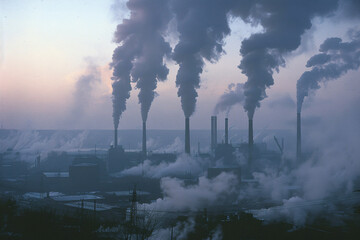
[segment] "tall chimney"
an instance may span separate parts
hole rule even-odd
[[[297,114],[297,144],[296,155],[297,161],[300,161],[301,159],[301,114],[299,111]]]
[[[190,154],[190,126],[189,119],[187,116],[185,119],[185,153]]]
[[[248,141],[249,151],[249,163],[251,164],[253,152],[253,120],[251,119],[249,119],[249,134],[248,139],[249,137]]]
[[[214,116],[211,116],[211,144],[210,146],[212,151],[214,148]]]
[[[142,143],[142,151],[144,156],[146,157],[147,153],[146,140],[146,123],[147,122],[143,121],[143,128]]]
[[[214,116],[214,150],[217,146],[217,116]]]
[[[117,148],[117,143],[118,145],[117,141],[118,139],[117,134],[117,130],[119,129],[115,128],[114,131],[114,148]]]
[[[217,117],[215,116],[211,116],[211,149],[214,150],[215,150],[217,143]]]
[[[225,143],[227,146],[228,142],[228,118],[225,118]]]

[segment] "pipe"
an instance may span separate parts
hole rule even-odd
[[[147,122],[143,121],[143,128],[142,143],[142,151],[144,156],[146,157],[147,153],[146,138],[146,123]]]
[[[297,144],[296,155],[297,161],[300,161],[301,159],[301,114],[299,111],[297,114]]]
[[[190,154],[190,126],[189,119],[187,116],[185,119],[185,153]]]
[[[227,146],[228,142],[228,118],[225,118],[225,143]]]

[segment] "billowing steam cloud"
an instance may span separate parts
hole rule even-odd
[[[208,159],[194,158],[187,155],[181,155],[177,157],[176,162],[161,162],[157,165],[153,165],[150,160],[146,160],[142,163],[136,166],[126,169],[121,172],[114,175],[115,176],[139,176],[143,174],[148,177],[153,178],[160,178],[170,176],[174,176],[181,177],[189,174],[195,176],[204,175],[204,169],[206,169],[210,166],[210,162]]]
[[[360,32],[352,32],[351,37],[352,41],[348,42],[342,42],[342,39],[338,38],[329,38],[324,41],[319,50],[321,53],[315,55],[308,60],[306,67],[312,67],[312,69],[303,73],[297,83],[297,111],[301,112],[302,105],[305,97],[309,95],[309,91],[314,91],[320,88],[320,83],[338,78],[349,70],[355,70],[359,68],[360,64]]]
[[[244,100],[244,84],[240,83],[236,84],[232,83],[228,85],[228,89],[225,92],[220,98],[214,109],[214,114],[216,115],[221,112],[226,112],[226,115],[228,115],[232,107],[233,106],[237,104],[242,104]]]
[[[145,204],[146,209],[165,210],[177,211],[190,210],[197,210],[205,207],[217,205],[219,202],[224,203],[229,201],[229,196],[232,195],[237,194],[237,189],[238,181],[237,177],[232,174],[226,173],[222,173],[212,180],[205,177],[200,177],[198,185],[185,186],[184,181],[174,178],[165,177],[161,179],[161,187],[164,193],[165,198],[158,199],[154,202],[149,204]]]
[[[172,0],[172,10],[174,11],[177,23],[177,29],[179,33],[179,41],[174,50],[173,59],[179,64],[179,68],[176,79],[176,85],[178,88],[178,95],[181,99],[182,107],[185,117],[189,117],[194,113],[195,109],[196,99],[198,95],[196,89],[200,87],[200,74],[202,73],[204,64],[204,58],[211,62],[217,61],[221,53],[223,53],[223,38],[230,33],[227,14],[231,7],[231,0],[220,1],[216,0],[201,0],[197,1],[187,0]]]
[[[112,62],[109,67],[113,68],[113,116],[115,129],[118,127],[120,116],[126,109],[126,101],[130,96],[131,85],[130,82],[130,74],[137,83],[137,87],[140,88],[139,101],[141,105],[142,120],[146,121],[149,109],[155,95],[155,89],[157,84],[157,80],[165,80],[169,71],[163,62],[163,56],[170,53],[171,49],[168,43],[167,44],[161,34],[166,28],[171,15],[168,6],[168,1],[164,0],[156,0],[152,1],[144,0],[129,0],[126,6],[130,9],[131,14],[129,19],[124,19],[122,24],[118,24],[115,34],[114,42],[121,44],[114,50]]]
[[[301,35],[312,26],[311,21],[313,17],[327,14],[336,9],[338,0],[331,0],[305,1],[301,0],[289,1],[273,0],[271,1],[256,1],[254,5],[250,8],[250,13],[240,10],[234,12],[238,14],[244,19],[250,21],[253,19],[261,24],[264,29],[264,33],[256,33],[252,35],[247,39],[243,40],[240,52],[243,57],[239,67],[248,78],[244,88],[245,102],[244,107],[248,114],[249,119],[253,118],[255,108],[260,106],[260,101],[266,97],[265,90],[274,84],[274,80],[272,76],[274,70],[279,71],[279,67],[285,65],[285,61],[283,55],[298,48],[301,41]],[[241,3],[238,7],[241,8]]]

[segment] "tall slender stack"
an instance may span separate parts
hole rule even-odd
[[[146,138],[146,123],[144,120],[143,124],[143,128],[142,143],[142,151],[144,156],[146,157],[147,153]]]
[[[189,119],[187,116],[185,119],[185,153],[190,154],[190,126]]]
[[[299,111],[297,114],[297,144],[296,155],[297,161],[300,161],[301,159],[301,114]]]
[[[115,128],[114,131],[114,148],[117,148],[117,143],[118,145],[117,140],[118,140],[117,135],[117,128]]]
[[[227,146],[228,142],[228,118],[225,118],[225,143]]]
[[[217,117],[215,116],[211,116],[211,149],[214,150],[215,150],[217,143]]]
[[[253,120],[251,119],[249,119],[249,132],[248,139],[249,155],[249,163],[251,164],[252,159],[253,155]]]

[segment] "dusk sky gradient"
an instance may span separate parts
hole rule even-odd
[[[123,0],[114,5],[114,0],[92,1],[79,0],[75,1],[17,0],[1,0],[0,8],[0,122],[5,129],[113,129],[111,93],[111,71],[109,67],[113,52],[117,45],[112,41],[117,24],[130,15]],[[347,32],[359,25],[359,18],[351,19],[344,17],[343,11],[339,10],[327,18],[316,18],[312,20],[313,26],[303,35],[300,47],[286,56],[286,66],[280,68],[280,72],[273,75],[275,83],[271,89],[267,89],[267,98],[261,102],[261,107],[255,110],[254,127],[260,129],[264,128],[289,129],[294,128],[296,117],[296,83],[303,72],[307,70],[305,66],[309,58],[318,52],[319,47],[324,40],[330,37],[341,37],[344,41],[348,40]],[[239,53],[242,40],[253,33],[263,31],[261,26],[252,26],[239,19],[230,19],[231,35],[225,39],[225,52],[217,63],[206,62],[201,78],[201,86],[194,115],[191,118],[191,129],[210,129],[210,117],[218,100],[230,83],[244,83],[246,78],[237,67],[242,59]],[[334,114],[341,109],[354,109],[359,113],[359,71],[350,71],[338,80],[329,82],[314,94],[305,100],[303,114],[305,124],[307,116],[317,117]],[[175,82],[178,67],[173,60],[167,59],[167,65],[170,71],[167,80],[158,84],[156,97],[150,109],[147,125],[148,129],[183,129],[184,118]],[[87,98],[87,104],[83,104],[84,110],[76,114],[72,113],[77,100],[75,95],[77,82],[87,71],[89,61],[98,66],[102,80],[92,82]],[[137,90],[134,85],[125,111],[120,120],[119,129],[141,129],[142,122]],[[229,116],[230,126],[242,129],[247,128],[247,116],[242,106],[233,107]],[[177,42],[177,36],[174,32],[175,24],[172,20],[166,38],[173,49]],[[226,113],[220,113],[217,119],[223,119]]]

